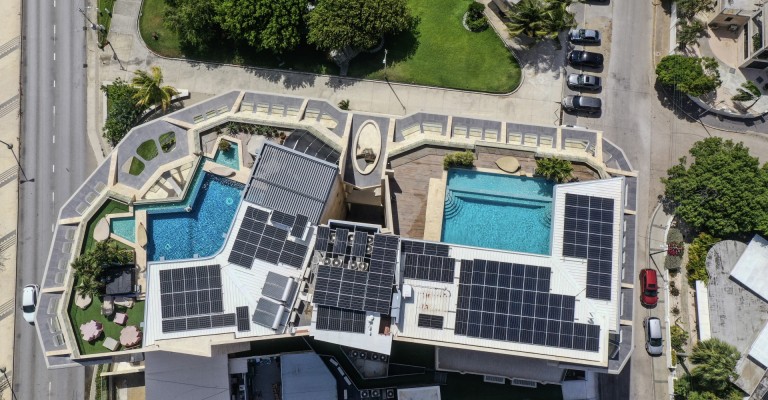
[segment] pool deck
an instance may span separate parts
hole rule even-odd
[[[402,236],[421,239],[426,238],[425,233],[434,241],[436,235],[440,235],[431,223],[428,228],[426,223],[428,219],[434,222],[435,216],[431,214],[440,211],[440,215],[443,207],[435,208],[428,208],[428,190],[431,178],[441,180],[443,176],[443,155],[456,151],[447,149],[431,147],[425,147],[397,158],[390,160],[395,173],[389,178],[393,197],[394,232]],[[532,175],[536,165],[534,153],[516,150],[502,149],[489,149],[488,151],[484,148],[478,150],[474,166],[478,169],[506,174],[495,165],[496,159],[507,156],[515,156],[520,162],[521,168],[518,172]],[[598,174],[588,167],[581,164],[574,164],[574,171],[573,176],[582,181],[598,179]],[[428,218],[428,210],[432,211]]]

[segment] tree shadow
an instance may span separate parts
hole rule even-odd
[[[701,118],[707,115],[708,111],[703,109],[695,103],[689,99],[687,95],[681,92],[674,90],[663,85],[658,80],[653,84],[660,104],[674,113],[680,120],[684,120],[688,122],[696,122]]]
[[[566,64],[565,57],[569,46],[563,46],[558,42],[551,40],[533,41],[527,38],[516,37],[512,39],[518,46],[518,48],[508,46],[509,50],[515,53],[520,63],[522,69],[528,68],[537,74],[544,73],[554,73],[557,78]]]
[[[386,62],[388,66],[410,59],[414,56],[420,44],[420,32],[417,26],[409,30],[393,36],[384,39],[384,42],[377,51],[370,52],[364,51],[350,61],[349,70],[349,75],[356,77],[365,77],[382,70],[384,68],[385,50],[386,52]]]

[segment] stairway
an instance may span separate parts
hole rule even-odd
[[[443,218],[451,218],[457,215],[461,211],[463,202],[455,197],[451,191],[447,191],[446,193],[444,209]]]

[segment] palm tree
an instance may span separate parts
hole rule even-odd
[[[100,295],[104,285],[96,276],[84,276],[80,278],[80,279],[76,287],[77,292],[84,296],[96,297]]]
[[[523,35],[533,39],[539,39],[545,36],[546,32],[543,25],[543,20],[544,8],[541,0],[522,0],[513,6],[507,14],[509,21],[506,25],[511,36],[516,36]]]
[[[543,24],[546,37],[550,39],[555,40],[559,43],[559,33],[562,31],[568,30],[576,26],[574,15],[567,10],[570,1],[564,0],[552,0],[546,5],[543,17]]]
[[[132,84],[137,87],[138,91],[133,97],[137,102],[137,106],[142,107],[147,107],[159,105],[165,113],[171,102],[171,98],[179,93],[176,89],[171,86],[162,86],[163,80],[162,70],[156,66],[152,66],[149,73],[143,70],[138,70],[134,72],[134,76],[132,80]]]
[[[541,158],[536,160],[537,166],[535,172],[536,175],[542,176],[557,183],[564,183],[572,178],[573,167],[570,161],[554,157],[551,158]]]
[[[718,395],[725,395],[731,390],[730,382],[738,378],[735,369],[737,363],[741,355],[735,347],[718,339],[710,339],[696,343],[689,360],[697,365],[691,372],[692,377],[699,386]]]

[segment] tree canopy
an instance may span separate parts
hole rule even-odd
[[[197,52],[202,52],[209,48],[217,37],[221,36],[221,30],[216,20],[216,6],[222,0],[165,0],[168,7],[165,14],[164,24],[170,29],[174,31],[178,34],[181,47],[188,51]]]
[[[145,108],[136,104],[134,97],[138,92],[137,88],[118,78],[117,80],[108,85],[101,86],[101,90],[106,94],[108,101],[107,117],[103,129],[103,135],[107,140],[111,146],[115,146],[137,122],[142,114]]]
[[[513,36],[523,35],[535,40],[548,39],[557,39],[560,32],[575,26],[575,22],[574,15],[567,10],[567,6],[572,2],[568,0],[522,0],[513,6],[507,14],[509,21],[507,24],[508,31]]]
[[[699,342],[695,345],[689,359],[695,365],[690,374],[683,377],[675,383],[675,398],[704,400],[725,399],[742,399],[742,393],[730,382],[738,377],[735,370],[740,354],[734,346],[718,339],[710,339]]]
[[[307,8],[307,0],[224,0],[218,4],[216,19],[225,33],[234,39],[244,39],[249,45],[259,49],[264,49],[277,53],[292,50],[300,44],[302,37],[303,18]]]
[[[133,97],[138,107],[146,108],[151,106],[158,105],[162,108],[164,113],[170,104],[172,97],[180,93],[176,89],[171,86],[163,86],[163,77],[161,69],[156,66],[152,66],[149,72],[142,70],[136,70],[132,79],[132,84],[138,89]]]
[[[721,84],[720,76],[717,68],[718,64],[714,58],[708,57],[699,58],[674,54],[663,57],[656,68],[657,79],[662,84],[668,86],[672,86],[684,93],[694,96],[699,96],[717,89]]]
[[[350,49],[362,50],[374,47],[384,35],[398,34],[414,26],[416,19],[412,16],[405,0],[318,0],[316,7],[309,13],[307,22],[308,28],[308,42],[323,50],[335,50]]]
[[[557,183],[564,183],[572,178],[573,167],[571,162],[567,160],[554,157],[549,158],[540,158],[536,160],[536,165],[535,174],[544,177]]]
[[[768,166],[761,167],[757,158],[750,155],[748,148],[742,144],[716,137],[711,137],[695,143],[689,151],[694,161],[689,165],[686,157],[681,158],[678,164],[667,170],[668,177],[661,179],[665,186],[665,195],[675,206],[675,214],[693,228],[720,237],[742,233],[768,232]]]

